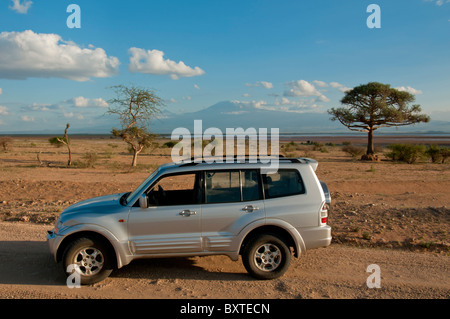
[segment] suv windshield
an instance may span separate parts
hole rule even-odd
[[[158,173],[159,169],[157,169],[143,182],[131,193],[129,194],[125,200],[124,204],[126,205],[136,197],[148,183],[150,180],[154,178],[157,173]]]

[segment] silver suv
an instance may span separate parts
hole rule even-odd
[[[292,253],[296,258],[309,249],[327,246],[331,243],[331,229],[327,224],[327,207],[330,203],[330,196],[325,183],[319,181],[315,173],[318,164],[315,160],[303,158],[280,158],[277,173],[263,174],[261,163],[240,162],[228,163],[197,163],[179,164],[171,163],[160,166],[133,192],[106,196],[90,199],[71,206],[63,211],[57,221],[54,229],[48,232],[47,241],[56,262],[61,262],[68,276],[75,268],[80,275],[81,284],[92,284],[107,278],[114,269],[120,268],[139,258],[221,255],[226,255],[236,262],[241,254],[245,269],[253,276],[259,279],[273,279],[283,275],[289,267]]]

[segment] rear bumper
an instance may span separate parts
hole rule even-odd
[[[332,238],[331,233],[331,227],[327,225],[323,226],[313,227],[300,228],[296,228],[302,237],[305,244],[306,250],[323,247],[330,246]]]

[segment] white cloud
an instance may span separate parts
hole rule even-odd
[[[343,85],[337,82],[330,82],[329,86],[330,85],[332,88],[339,88],[343,86]]]
[[[297,80],[299,81],[295,81],[287,82],[286,85],[291,88],[289,89],[284,92],[284,96],[287,97],[309,97],[314,96],[318,97],[318,100],[323,102],[327,102],[330,100],[318,90],[316,89],[314,85],[304,80]]]
[[[178,63],[168,59],[164,59],[164,52],[159,50],[146,50],[134,47],[129,49],[129,53],[131,54],[129,67],[129,71],[132,72],[149,74],[160,75],[168,75],[173,79],[177,79],[181,77],[190,77],[205,75],[205,71],[198,67],[192,68],[186,65],[183,61],[179,61]]]
[[[402,86],[400,87],[398,87],[394,88],[400,91],[404,91],[415,95],[418,95],[424,93],[420,90],[415,89],[409,86],[406,87]]]
[[[115,57],[108,57],[103,49],[90,46],[87,48],[83,48],[73,42],[62,40],[61,36],[54,34],[35,33],[31,30],[27,30],[22,32],[4,32],[0,33],[0,78],[9,79],[25,79],[30,77],[41,78],[61,78],[79,81],[87,81],[93,77],[111,77],[118,73],[119,60]]]
[[[277,98],[274,104],[274,105],[279,106],[285,106],[280,108],[283,110],[287,112],[295,112],[300,113],[304,112],[308,110],[315,109],[319,107],[319,105],[315,104],[315,103],[314,99],[308,101],[302,100],[295,100],[289,99],[285,97],[282,97],[280,102]]]
[[[24,0],[21,4],[21,0],[12,0],[12,4],[13,3],[9,8],[18,13],[25,14],[26,14],[33,3],[33,2],[28,0]]]
[[[434,3],[438,6],[441,6],[446,3],[450,3],[450,0],[435,0],[437,1],[431,0],[431,2],[436,2]],[[430,2],[430,0],[427,1]]]
[[[101,98],[97,98],[91,99],[80,96],[79,97],[73,98],[72,101],[75,107],[83,108],[90,107],[97,107],[106,108],[108,107],[108,103],[106,101]]]
[[[272,89],[273,87],[273,83],[265,81],[259,81],[253,84],[247,83],[245,85],[248,87],[263,87],[267,89]]]
[[[336,82],[331,82],[329,83],[330,87],[335,88],[336,88],[340,91],[344,93],[345,93],[350,90],[352,90],[352,88],[347,87],[340,83]]]
[[[45,111],[43,112],[49,111],[53,109],[55,109],[55,105],[33,103],[32,105],[28,106],[22,108],[23,111]]]
[[[25,116],[21,116],[22,121],[27,122],[33,122],[35,121],[34,117],[29,116],[27,115],[23,115]]]
[[[200,87],[196,84],[194,84],[194,88],[197,88],[195,89],[200,90]]]
[[[343,86],[337,89],[340,89],[338,90],[344,93],[346,93],[346,92],[351,90],[354,88],[350,88],[348,87]]]
[[[9,114],[8,111],[9,110],[5,107],[0,105],[0,115],[4,115],[4,116]]]
[[[64,112],[63,114],[65,118],[74,118],[79,120],[83,120],[84,118],[84,116],[80,114],[76,114],[72,112]]]
[[[313,83],[314,83],[319,87],[328,87],[328,84],[326,82],[317,80],[314,80]]]

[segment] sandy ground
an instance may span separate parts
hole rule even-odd
[[[309,155],[319,160],[318,177],[329,184],[334,202],[330,210],[329,223],[333,228],[333,242],[330,247],[309,251],[298,259],[294,259],[286,275],[274,281],[257,281],[248,276],[241,262],[234,262],[223,256],[148,260],[135,262],[113,273],[111,277],[95,285],[78,289],[68,289],[60,264],[55,264],[49,254],[45,239],[46,231],[51,228],[57,215],[68,205],[87,198],[132,190],[159,164],[169,161],[170,150],[161,148],[140,157],[140,167],[129,169],[130,158],[123,143],[117,140],[95,139],[72,139],[75,167],[66,168],[64,163],[67,157],[65,150],[49,146],[45,138],[16,138],[8,152],[0,152],[0,294],[0,298],[95,298],[123,298],[127,299],[158,298],[178,299],[183,298],[250,298],[312,299],[335,298],[353,299],[358,298],[412,298],[449,299],[450,293],[448,234],[449,230],[450,176],[449,164],[434,164],[423,162],[412,165],[388,162],[368,163],[353,160],[337,146],[328,148],[325,153],[299,147],[297,156]],[[368,275],[367,266],[377,264],[381,270],[381,288],[369,289],[366,284]],[[98,156],[93,168],[85,166],[87,152],[95,152]],[[38,152],[44,165],[37,161]]]
[[[0,265],[0,298],[124,298],[128,299],[151,298],[211,298],[240,299],[255,298],[259,299],[324,298],[449,298],[448,265],[448,258],[440,255],[380,249],[363,249],[333,244],[331,247],[310,251],[301,258],[293,262],[287,274],[282,278],[271,281],[258,281],[247,275],[241,263],[221,256],[167,259],[157,259],[137,261],[113,273],[111,277],[100,283],[90,286],[68,289],[60,265],[56,265],[49,254],[45,239],[46,226],[20,223],[0,223],[0,254],[3,261]],[[381,288],[367,288],[366,281],[368,276],[367,267],[372,264],[380,265],[381,272]]]

